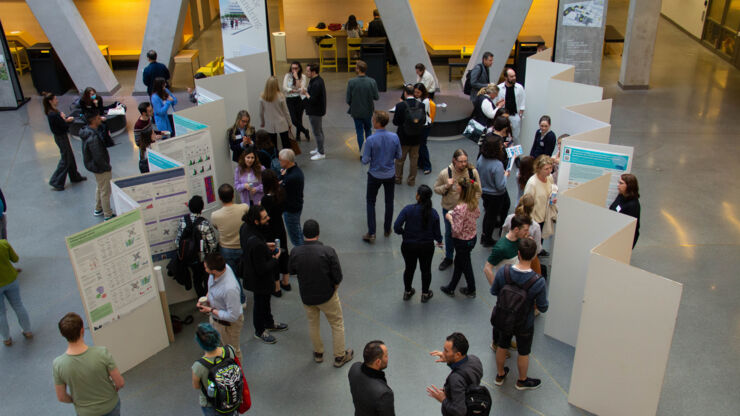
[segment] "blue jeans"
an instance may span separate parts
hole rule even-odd
[[[445,250],[445,259],[452,261],[454,256],[454,247],[453,240],[451,232],[452,231],[450,222],[445,218],[446,214],[449,210],[443,208],[442,211],[444,220],[445,230],[444,240]]]
[[[428,152],[427,142],[431,126],[428,126],[424,128],[421,144],[419,149],[418,168],[424,171],[430,171],[432,168],[429,151]]]
[[[303,236],[300,221],[301,211],[295,213],[286,211],[283,214],[284,221],[287,233],[294,247],[303,245]]]
[[[9,339],[10,335],[6,312],[5,302],[3,298],[3,294],[7,298],[8,302],[15,312],[19,323],[24,333],[25,332],[30,332],[31,330],[29,315],[22,302],[20,295],[19,285],[17,279],[15,281],[7,285],[0,287],[0,339],[5,340]]]
[[[110,412],[103,415],[101,416],[120,416],[121,404],[120,399],[117,404]]]
[[[365,139],[372,134],[372,127],[371,118],[362,119],[358,118],[353,118],[355,126],[359,151],[362,155],[362,147]]]
[[[393,204],[395,184],[395,178],[391,177],[387,179],[378,179],[368,173],[366,197],[367,209],[368,234],[375,235],[376,231],[376,224],[375,205],[378,192],[382,185],[384,189],[385,203],[384,226],[384,231],[389,232],[392,226],[393,210]]]
[[[242,249],[233,249],[222,247],[220,247],[220,251],[226,262],[230,267],[233,271],[240,288],[240,302],[244,304],[246,300],[246,296],[243,290],[241,280],[241,276],[237,276],[237,266],[242,255]]]

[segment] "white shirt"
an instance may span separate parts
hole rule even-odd
[[[518,110],[521,112],[525,110],[525,98],[524,89],[522,85],[516,82],[514,86],[515,99],[517,106]],[[498,85],[499,89],[499,93],[497,97],[496,101],[505,100],[506,96],[506,86],[504,81]]]
[[[421,77],[417,75],[416,83],[423,83],[429,93],[434,93],[436,89],[436,83],[434,78],[429,71],[425,70],[424,71]]]
[[[426,117],[425,126],[427,126],[431,125],[432,121],[431,122],[430,107],[430,103],[428,98],[426,98],[420,102],[424,103]]]
[[[499,109],[498,108],[494,106],[492,100],[484,99],[481,105],[481,109],[483,113],[488,119],[493,120],[495,117]]]
[[[292,92],[291,90],[294,88],[302,89],[303,88],[307,89],[308,85],[308,80],[306,75],[302,74],[300,78],[300,87],[293,87],[293,76],[291,71],[285,75],[282,88],[283,89],[283,93],[286,97],[296,97],[301,95],[300,92]]]

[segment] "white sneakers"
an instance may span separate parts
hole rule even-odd
[[[312,155],[310,159],[315,161],[317,160],[321,160],[325,159],[325,155],[320,153],[319,153],[317,149],[313,149],[315,150],[310,151],[311,156]]]
[[[318,149],[314,149],[309,152],[311,153],[309,154],[314,155],[318,153]]]

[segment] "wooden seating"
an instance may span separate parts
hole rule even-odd
[[[330,68],[334,68],[337,73],[338,71],[338,62],[337,43],[336,38],[328,38],[320,41],[319,46],[319,55],[320,71]],[[333,54],[333,57],[325,57],[325,54]]]
[[[465,69],[467,66],[469,59],[465,58],[449,58],[448,61],[448,81],[451,81],[451,76],[453,67],[454,68],[462,68],[464,74]]]
[[[200,68],[199,54],[199,50],[195,49],[182,49],[174,58],[174,65],[175,63],[173,78],[173,85],[182,85],[190,87],[194,87],[193,75],[194,77],[195,71],[193,64],[196,63],[195,68]]]
[[[347,38],[347,61],[348,73],[355,67],[356,63],[359,58],[361,47],[361,38]]]

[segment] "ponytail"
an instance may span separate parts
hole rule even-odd
[[[432,191],[430,187],[426,185],[420,185],[417,190],[417,194],[419,198],[418,204],[422,207],[422,225],[426,227],[430,224],[432,209]]]

